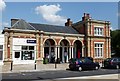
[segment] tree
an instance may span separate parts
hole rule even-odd
[[[120,30],[113,30],[115,31],[111,31],[111,51],[114,51],[115,53],[115,55],[113,56],[120,57]]]

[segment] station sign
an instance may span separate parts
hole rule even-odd
[[[36,43],[36,40],[27,40],[27,43]]]

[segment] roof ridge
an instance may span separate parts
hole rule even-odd
[[[28,22],[31,24],[42,25],[53,26],[64,27],[69,27],[67,26],[57,25],[47,24],[35,23]]]
[[[19,19],[23,21],[31,27],[36,30],[35,28],[23,19]]]

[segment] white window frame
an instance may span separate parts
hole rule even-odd
[[[14,52],[20,52],[20,56],[19,58],[20,60],[18,61],[35,61],[36,59],[36,55],[37,51],[36,50],[36,46],[34,45],[14,45],[13,48],[13,58],[16,62],[15,58],[16,59],[14,55]],[[34,55],[34,60],[24,60],[20,59],[22,58],[22,53],[21,52],[23,51],[34,51],[35,57]],[[22,46],[28,46],[29,49],[29,46],[34,46],[34,50],[28,50],[30,49],[24,50],[22,50]],[[19,49],[15,49],[16,46],[20,48]]]
[[[37,59],[36,58],[36,46],[34,46],[34,50],[29,50],[29,48],[31,45],[28,46],[29,45],[22,45],[21,48],[21,58],[20,59],[25,61],[27,60],[22,59],[22,51],[31,51],[34,52],[34,59],[33,60]],[[23,50],[22,47],[23,46],[27,46],[27,48],[26,50]]]
[[[105,27],[102,26],[94,26],[94,36],[103,36],[104,30],[103,28]],[[102,29],[102,30],[101,31],[101,29]]]
[[[104,55],[104,42],[94,42],[94,56],[95,56],[95,58],[103,58]],[[96,50],[95,49],[98,49],[99,48],[99,50],[102,49],[102,51],[100,52],[100,50],[99,53],[101,53],[101,54],[98,54],[98,53],[96,54]],[[95,47],[95,44],[97,44],[99,45],[102,44],[102,47],[99,47],[99,46],[98,47]],[[102,52],[102,53],[101,52]]]

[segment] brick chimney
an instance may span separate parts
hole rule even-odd
[[[66,24],[65,22],[65,26],[71,26],[72,24],[72,20],[71,22],[70,18],[68,18]]]
[[[83,15],[82,20],[83,21],[87,19],[90,19],[91,18],[89,13],[84,13],[84,17]]]
[[[12,26],[20,19],[11,19],[11,26]]]

